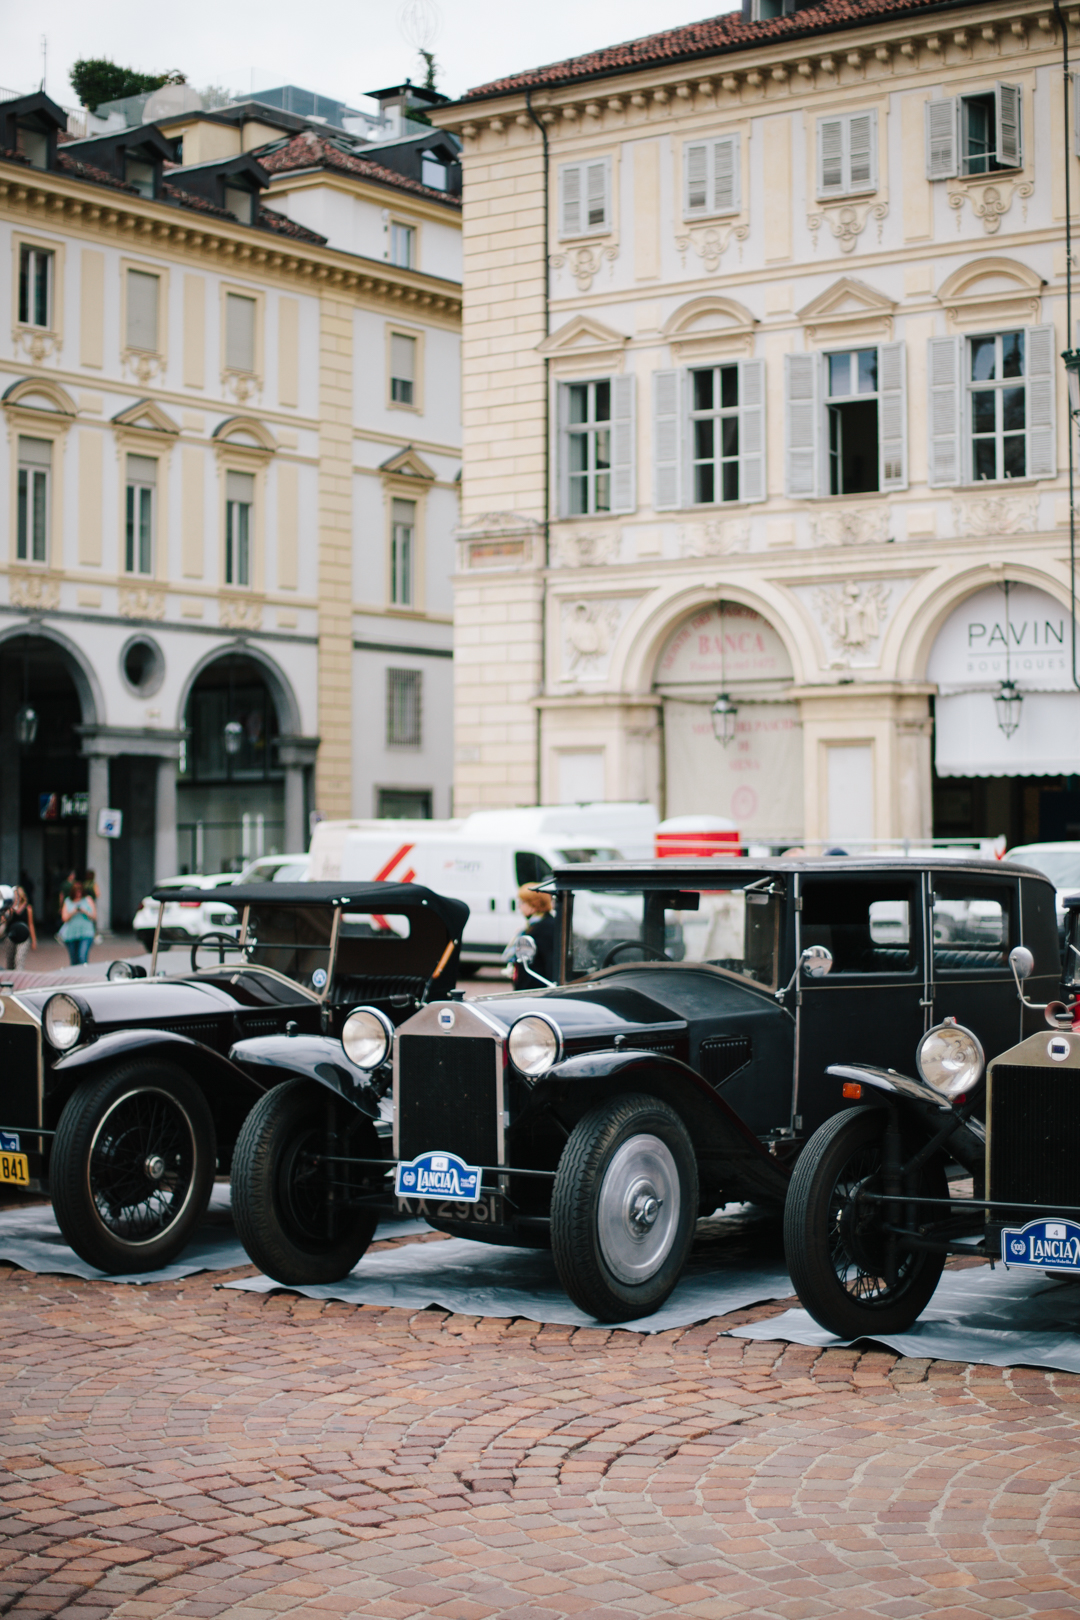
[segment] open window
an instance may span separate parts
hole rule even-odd
[[[861,494],[907,487],[905,357],[904,344],[892,343],[817,354],[797,354],[786,356],[786,491],[792,497]]]
[[[929,101],[926,108],[926,154],[927,176],[931,180],[971,175],[976,176],[1022,167],[1021,88],[1015,85],[998,83],[991,88],[972,94]]]

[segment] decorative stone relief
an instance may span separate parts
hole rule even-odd
[[[612,652],[620,627],[636,603],[634,598],[614,598],[565,601],[561,604],[560,626],[561,632],[561,660],[562,678],[566,680],[601,681],[607,677]]]
[[[119,612],[121,616],[131,618],[161,620],[165,615],[165,590],[148,587],[123,587],[119,588]]]
[[[999,232],[1002,217],[1011,209],[1014,196],[1019,196],[1023,201],[1023,223],[1027,220],[1026,200],[1032,196],[1034,189],[1033,183],[1029,181],[1003,181],[983,187],[949,187],[949,206],[956,212],[958,232],[961,227],[961,215],[965,202],[969,203],[975,216],[982,220],[984,231],[989,235]]]
[[[604,261],[614,261],[618,256],[619,250],[617,245],[606,245],[595,244],[575,247],[550,257],[550,264],[553,269],[561,269],[568,265],[579,289],[583,291],[589,290]]]
[[[140,384],[148,384],[157,377],[164,375],[164,360],[159,354],[129,349],[123,353],[123,367],[126,372],[130,372]]]
[[[247,372],[224,372],[222,376],[223,392],[242,406],[260,394],[262,387],[261,380]]]
[[[677,532],[677,541],[680,557],[712,557],[748,551],[750,544],[752,526],[750,518],[734,519],[713,518],[701,523],[683,525]]]
[[[891,591],[890,584],[882,581],[866,582],[849,580],[840,584],[818,587],[814,593],[814,603],[821,623],[835,651],[829,667],[843,667],[855,662],[878,662],[868,657],[870,650],[878,641],[888,616]]]
[[[263,604],[259,600],[243,596],[222,596],[219,605],[219,620],[221,624],[230,628],[255,630],[261,628],[263,616]]]
[[[487,513],[465,521],[457,531],[459,566],[462,570],[534,566],[542,562],[543,555],[540,526],[534,518],[510,511]]]
[[[823,224],[827,224],[838,243],[842,252],[852,253],[870,217],[878,222],[878,245],[882,240],[882,225],[889,211],[887,202],[866,202],[850,202],[823,208],[807,217],[808,227],[813,235],[815,251],[818,243],[818,234]]]
[[[1016,495],[995,494],[953,501],[954,524],[957,534],[971,536],[1004,535],[1036,532],[1038,520],[1038,494]]]
[[[550,558],[552,566],[573,568],[606,566],[619,560],[620,536],[617,531],[606,529],[593,534],[572,531],[559,533],[551,537]]]
[[[41,329],[18,326],[14,328],[12,333],[13,345],[16,353],[23,352],[31,362],[38,364],[59,351],[59,339],[55,333]]]
[[[733,239],[741,243],[749,235],[749,225],[730,223],[692,226],[676,237],[676,247],[682,257],[682,267],[686,268],[686,257],[688,250],[692,250],[703,262],[707,272],[712,273],[718,269],[723,255]]]
[[[882,543],[889,539],[890,511],[886,505],[876,504],[864,507],[841,507],[825,510],[810,519],[811,536],[815,544],[828,546]]]
[[[58,607],[60,600],[60,583],[58,579],[36,572],[19,573],[13,571],[9,577],[10,602],[15,606],[31,609],[50,610]]]

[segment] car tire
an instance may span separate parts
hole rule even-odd
[[[931,1299],[944,1268],[945,1254],[922,1250],[897,1250],[897,1282],[890,1284],[883,1275],[886,1237],[880,1230],[882,1205],[869,1205],[866,1219],[857,1219],[851,1191],[863,1181],[880,1177],[887,1113],[879,1108],[860,1108],[837,1113],[815,1133],[797,1161],[785,1204],[784,1233],[787,1262],[800,1302],[822,1327],[846,1340],[902,1332],[914,1323]],[[922,1169],[917,1191],[926,1197],[948,1198],[948,1183],[940,1156]]]
[[[165,1063],[135,1062],[116,1069],[76,1090],[61,1113],[49,1168],[50,1191],[58,1226],[72,1249],[87,1263],[109,1274],[144,1273],[171,1263],[187,1244],[209,1205],[216,1167],[216,1143],[213,1119],[203,1094],[183,1071]]]
[[[266,1275],[285,1285],[331,1283],[348,1276],[368,1247],[378,1223],[377,1212],[365,1208],[341,1210],[332,1225],[319,1170],[309,1162],[325,1143],[328,1107],[338,1109],[343,1142],[340,1151],[364,1158],[382,1157],[374,1124],[317,1083],[297,1078],[274,1087],[251,1109],[236,1143],[231,1172],[233,1212],[238,1234],[253,1263]]]
[[[665,1302],[678,1282],[693,1240],[699,1199],[696,1158],[689,1133],[677,1113],[665,1103],[647,1095],[632,1095],[595,1107],[577,1123],[563,1150],[556,1173],[551,1206],[551,1235],[554,1260],[563,1287],[577,1306],[600,1321],[628,1321],[652,1314]]]

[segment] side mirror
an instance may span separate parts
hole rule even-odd
[[[511,960],[527,967],[534,961],[537,949],[536,940],[527,933],[521,933],[513,943]]]
[[[1017,945],[1009,952],[1008,963],[1017,981],[1024,980],[1032,974],[1035,965],[1033,954],[1030,949],[1022,945]]]
[[[833,955],[829,949],[820,945],[806,946],[801,954],[800,965],[803,972],[812,979],[824,978],[831,970],[833,963]]]

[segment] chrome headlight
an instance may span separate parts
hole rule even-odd
[[[380,1010],[371,1008],[359,1008],[350,1013],[343,1027],[341,1039],[346,1055],[355,1066],[366,1071],[374,1071],[385,1061],[391,1049],[394,1030],[389,1018]]]
[[[83,1015],[77,1003],[69,995],[61,993],[51,997],[45,1006],[43,1014],[43,1026],[48,1043],[56,1050],[66,1052],[77,1044],[82,1033]]]
[[[944,1022],[928,1031],[922,1038],[917,1049],[916,1064],[921,1078],[944,1097],[953,1099],[971,1091],[983,1077],[985,1062],[983,1048],[975,1034],[948,1017]]]
[[[560,1059],[562,1048],[562,1037],[557,1027],[544,1016],[528,1015],[518,1020],[511,1029],[508,1040],[508,1053],[515,1067],[526,1076],[537,1077],[548,1071]]]
[[[106,979],[110,981],[129,980],[134,978],[135,974],[131,963],[125,959],[118,959],[109,964],[106,974]]]

